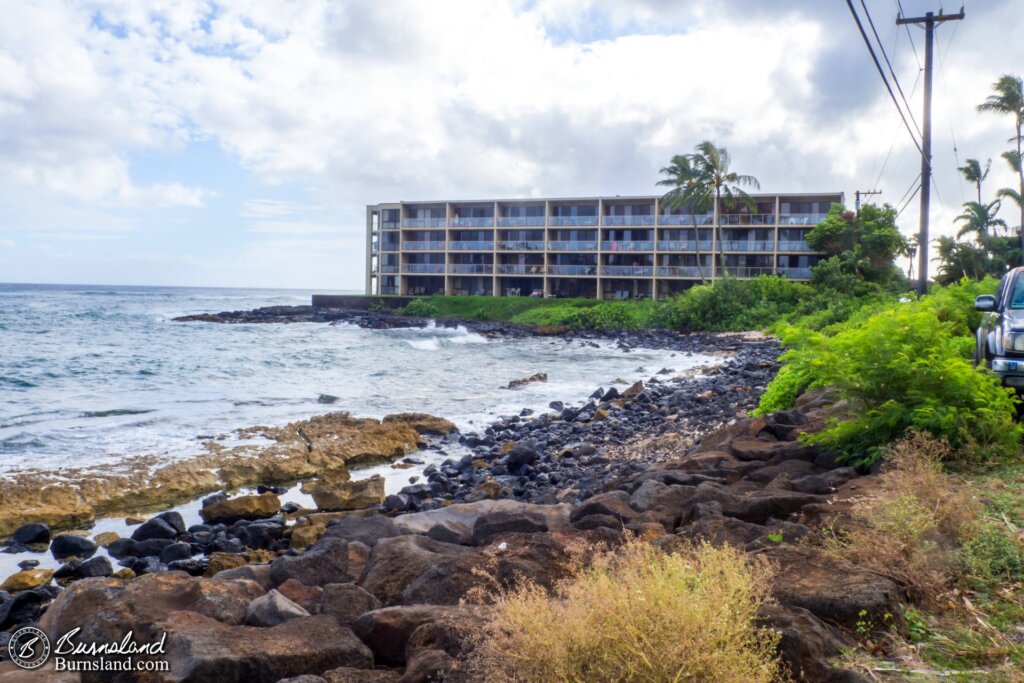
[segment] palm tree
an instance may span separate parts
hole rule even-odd
[[[977,191],[978,202],[981,202],[982,193],[981,189],[982,183],[987,177],[989,173],[992,159],[988,159],[983,170],[979,160],[970,158],[965,160],[965,165],[957,168],[963,175],[966,180],[976,185]]]
[[[695,250],[699,274],[702,284],[705,280],[703,268],[701,261],[700,242],[695,214],[706,212],[711,199],[701,196],[695,189],[697,176],[691,161],[691,155],[674,155],[671,160],[670,165],[661,169],[660,173],[667,177],[657,182],[658,186],[668,186],[673,188],[663,195],[661,200],[664,207],[671,210],[685,207],[689,210],[695,238]]]
[[[755,177],[748,175],[741,175],[729,170],[731,158],[725,148],[715,146],[712,141],[704,141],[696,146],[696,152],[690,155],[690,163],[695,173],[693,185],[693,196],[709,200],[714,197],[715,231],[712,238],[719,243],[719,256],[723,271],[727,273],[724,260],[724,253],[721,248],[721,210],[723,203],[732,209],[738,202],[744,203],[752,211],[756,210],[756,202],[741,188],[748,187],[759,189],[759,182]]]
[[[996,218],[1001,202],[997,200],[987,204],[976,202],[967,202],[963,205],[964,211],[954,220],[964,224],[957,233],[957,239],[961,238],[965,235],[972,233],[976,234],[980,244],[984,245],[993,228],[1000,227],[1006,228],[1006,221]]]
[[[1017,173],[1019,182],[1018,197],[1024,197],[1024,166],[1020,163],[1024,155],[1024,109],[1024,78],[1007,74],[1000,77],[993,85],[994,94],[989,96],[984,103],[977,106],[978,112],[992,112],[1011,115],[1015,122],[1015,136],[1009,141],[1016,144],[1016,151],[1004,156]],[[1020,234],[1022,253],[1024,253],[1024,204],[1020,204]]]

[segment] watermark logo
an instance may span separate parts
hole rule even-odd
[[[24,627],[15,632],[9,641],[8,650],[12,661],[21,669],[33,670],[43,666],[49,657],[51,650],[48,638],[40,629],[33,627]]]

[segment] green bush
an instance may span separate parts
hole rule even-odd
[[[965,576],[972,578],[983,586],[1003,586],[1024,580],[1024,545],[1011,533],[997,522],[988,522],[960,549],[960,557],[965,569]]]
[[[780,330],[784,344],[791,348],[782,356],[787,368],[772,382],[759,407],[762,412],[788,407],[802,388],[835,386],[852,407],[853,418],[834,423],[808,440],[842,450],[851,464],[867,467],[881,456],[880,448],[902,436],[911,427],[949,442],[961,464],[1002,461],[1017,454],[1022,430],[1014,421],[1016,399],[993,374],[976,370],[972,365],[969,304],[985,284],[958,285],[958,291],[939,291],[921,300],[881,306],[865,306],[847,322],[821,332],[784,325]]]
[[[409,316],[426,317],[438,317],[438,308],[434,302],[428,299],[414,299],[398,311],[400,314]]]

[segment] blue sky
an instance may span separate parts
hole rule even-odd
[[[255,5],[107,0],[36,3],[7,0],[0,30],[0,281],[359,289],[362,285],[365,205],[382,201],[439,198],[654,193],[658,167],[707,137],[730,149],[737,170],[758,176],[765,191],[846,191],[881,187],[884,200],[896,202],[918,174],[914,149],[884,91],[843,3],[802,1],[534,0],[357,0],[350,2],[266,0]],[[1024,15],[1014,0],[970,2],[963,27],[940,31],[936,94],[936,232],[949,232],[962,200],[971,198],[955,171],[957,158],[994,157],[991,190],[1013,182],[998,157],[1010,135],[1009,122],[972,111],[998,75],[1024,65]],[[868,2],[903,84],[919,107],[918,67],[907,35],[893,26],[894,1]],[[916,229],[916,206],[901,216],[906,232]],[[926,0],[904,0],[908,13],[932,8]]]

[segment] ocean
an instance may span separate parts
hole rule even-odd
[[[449,418],[465,431],[480,428],[501,415],[518,414],[521,409],[545,410],[551,400],[580,404],[596,388],[617,379],[633,382],[666,367],[679,372],[711,359],[661,350],[636,349],[626,354],[611,343],[591,345],[551,338],[490,340],[461,328],[369,330],[343,324],[304,323],[282,324],[175,323],[172,318],[186,314],[310,303],[310,291],[106,286],[0,285],[0,477],[24,470],[90,466],[115,468],[128,457],[147,455],[166,462],[200,453],[202,441],[215,436],[230,444],[234,430],[260,424],[278,425],[338,409],[373,418],[400,411],[422,411]],[[509,391],[507,382],[539,372],[548,373],[548,381]],[[330,406],[318,401],[322,394],[338,397]]]

